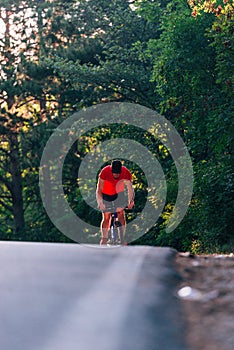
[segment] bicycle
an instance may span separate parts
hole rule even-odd
[[[111,219],[110,228],[108,232],[108,239],[107,244],[110,245],[124,245],[124,237],[122,225],[118,218],[118,213],[116,212],[116,208],[113,208],[112,212],[111,213]]]

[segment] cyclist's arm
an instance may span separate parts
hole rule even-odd
[[[96,194],[96,198],[98,205],[98,206],[101,210],[105,210],[106,209],[102,207],[104,206],[103,201],[102,190],[104,186],[104,180],[100,178],[99,179],[97,185]]]
[[[134,190],[132,184],[133,183],[129,180],[125,180],[125,182],[128,192],[128,208],[131,209],[133,208],[134,204]]]

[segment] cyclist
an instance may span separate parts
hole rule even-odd
[[[101,232],[102,236],[100,243],[102,245],[107,244],[108,238],[108,231],[110,226],[111,214],[113,210],[112,202],[113,203],[123,230],[123,235],[125,234],[126,220],[124,210],[126,206],[130,209],[132,209],[134,205],[134,190],[132,186],[132,175],[130,171],[124,166],[122,164],[120,160],[113,160],[111,164],[107,166],[102,169],[99,175],[96,192],[96,197],[98,206],[102,212]],[[128,201],[125,197],[125,187],[127,188],[128,196]]]

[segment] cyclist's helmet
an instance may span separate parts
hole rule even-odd
[[[122,165],[121,161],[119,160],[113,160],[112,163],[112,173],[116,174],[120,174],[121,173]]]

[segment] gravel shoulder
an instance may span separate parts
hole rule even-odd
[[[178,292],[186,322],[186,328],[187,342],[189,350],[233,350],[234,346],[234,255],[193,255],[189,253],[178,253],[176,257],[176,268],[182,278]]]

